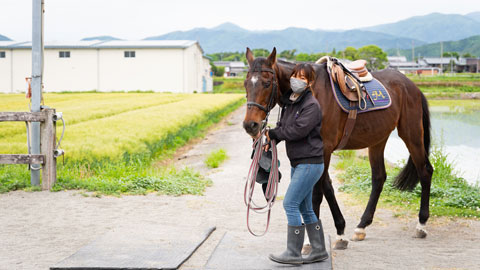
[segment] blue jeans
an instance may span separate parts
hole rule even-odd
[[[298,164],[295,168],[291,168],[291,181],[284,198],[283,205],[286,213],[289,226],[302,226],[302,217],[305,224],[317,223],[318,219],[313,210],[312,203],[312,196],[313,188],[322,175],[324,168],[324,163],[320,164]]]

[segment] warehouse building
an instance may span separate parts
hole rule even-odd
[[[213,81],[209,62],[198,42],[189,40],[153,40],[131,41],[116,40],[110,41],[100,41],[81,41],[73,43],[46,43],[44,53],[44,92],[73,91],[148,91],[181,93],[208,92],[213,90]],[[25,91],[26,87],[25,77],[31,77],[31,42],[1,41],[0,46],[0,93],[13,93]]]

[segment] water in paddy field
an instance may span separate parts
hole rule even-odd
[[[444,151],[448,154],[447,160],[454,163],[454,168],[458,171],[457,175],[461,176],[467,180],[470,184],[480,183],[480,109],[467,111],[461,106],[430,106],[433,143],[439,144],[443,137]],[[391,135],[387,143],[385,153],[386,160],[395,163],[408,159],[409,154],[404,142],[399,138],[396,129]]]

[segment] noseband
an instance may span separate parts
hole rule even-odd
[[[277,94],[278,89],[278,85],[275,71],[274,69],[266,68],[254,68],[256,69],[251,69],[247,72],[268,72],[273,74],[272,85],[272,91],[269,98],[269,101],[266,107],[260,104],[253,101],[247,101],[247,106],[249,109],[252,105],[262,110],[267,114],[266,118],[267,120],[271,109],[275,106],[275,94]]]

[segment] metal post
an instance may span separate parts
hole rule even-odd
[[[442,74],[443,72],[443,42],[440,42],[441,49],[439,50],[441,51],[440,54],[440,69]]]
[[[40,105],[42,97],[42,91],[43,59],[43,14],[44,0],[32,0],[32,76],[32,80],[31,84],[32,88],[31,107],[31,112],[40,112]],[[31,139],[31,154],[40,154],[40,122],[32,122]],[[39,186],[40,182],[40,173],[41,165],[35,164],[31,164],[31,182],[32,186]]]

